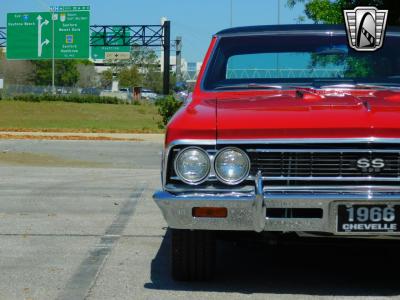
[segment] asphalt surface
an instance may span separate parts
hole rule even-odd
[[[179,283],[172,281],[169,275],[169,231],[158,209],[151,199],[152,192],[159,187],[160,142],[50,141],[0,140],[0,299],[320,299],[361,299],[400,298],[399,270],[400,264],[399,256],[400,248],[397,244],[357,245],[346,243],[339,245],[301,245],[267,246],[247,242],[237,243],[221,242],[218,246],[218,263],[216,279],[211,283]]]

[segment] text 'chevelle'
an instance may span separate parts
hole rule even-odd
[[[375,52],[357,52],[349,47],[344,26],[306,25],[287,25],[237,28],[225,30],[215,35],[207,54],[190,102],[186,103],[168,124],[162,166],[162,191],[156,192],[154,198],[172,231],[172,276],[178,280],[195,280],[208,279],[212,276],[215,263],[215,240],[226,232],[233,234],[256,232],[271,239],[278,236],[295,235],[300,237],[395,238],[400,236],[400,28],[389,28],[382,48]]]

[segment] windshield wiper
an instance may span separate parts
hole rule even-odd
[[[400,89],[400,86],[397,84],[392,84],[394,83],[388,84],[384,83],[382,84],[341,84],[329,85],[321,86],[320,89],[382,89],[380,90],[385,89],[385,90],[390,89]]]
[[[221,90],[240,89],[282,89],[282,86],[278,85],[269,85],[253,83],[250,83],[248,84],[227,85],[224,85],[216,87],[215,86],[215,90]]]

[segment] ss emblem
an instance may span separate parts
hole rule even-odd
[[[383,159],[379,158],[371,159],[366,158],[362,158],[358,160],[357,161],[357,167],[361,169],[362,169],[363,172],[374,172],[372,171],[378,172],[382,170],[385,166],[385,163]]]

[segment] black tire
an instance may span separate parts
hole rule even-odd
[[[216,243],[215,235],[213,231],[185,230],[172,229],[172,241],[171,245],[172,267],[172,276],[175,281],[205,281],[213,279],[215,269]]]

